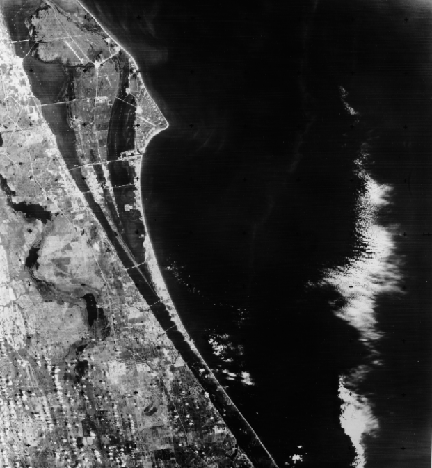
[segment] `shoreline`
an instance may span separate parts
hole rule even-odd
[[[143,147],[139,149],[141,156],[134,165],[136,169],[137,184],[140,196],[136,202],[141,212],[142,220],[146,233],[144,244],[146,260],[152,280],[152,285],[175,325],[167,328],[161,323],[161,318],[153,309],[156,304],[149,304],[152,311],[164,330],[164,332],[178,350],[204,390],[209,390],[209,383],[215,393],[208,395],[237,441],[242,432],[244,438],[249,439],[246,447],[239,442],[239,444],[252,463],[258,461],[266,466],[278,467],[275,461],[253,429],[231,399],[208,366],[191,339],[185,328],[170,296],[161,272],[151,241],[143,207],[141,185],[141,174],[142,164],[146,148],[152,139],[164,130],[168,129],[169,124],[147,90],[135,59],[129,51],[115,38],[108,31],[86,7],[80,0],[76,0],[80,7],[92,16],[94,20],[107,36],[111,38],[125,53],[135,69],[138,82],[152,100],[166,126],[154,127],[145,141]],[[177,347],[175,336],[178,332],[198,362],[190,362]],[[226,421],[226,410],[230,413],[233,418],[241,426],[238,430]],[[262,454],[251,457],[251,449]],[[195,368],[198,363],[200,368]],[[252,445],[248,451],[249,444]]]

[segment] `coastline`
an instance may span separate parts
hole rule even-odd
[[[136,186],[139,192],[139,196],[136,202],[141,213],[142,221],[146,231],[144,245],[146,260],[155,290],[169,314],[170,318],[175,324],[167,328],[161,320],[160,314],[156,313],[156,317],[167,335],[177,349],[176,342],[180,336],[190,349],[189,359],[185,359],[184,352],[179,351],[186,363],[205,390],[209,390],[209,396],[229,428],[237,439],[243,434],[242,439],[249,440],[246,447],[240,446],[253,463],[259,460],[262,466],[277,467],[276,463],[261,441],[258,436],[228,395],[205,362],[186,330],[176,310],[165,283],[154,251],[147,225],[142,201],[141,178],[142,161],[147,147],[152,138],[168,128],[169,124],[160,111],[156,103],[154,103],[164,124],[159,127],[155,127],[145,141],[140,151],[143,155],[132,164],[136,170]],[[92,16],[98,25],[126,54],[130,62],[136,68],[138,83],[147,92],[141,73],[133,56],[120,42],[109,33],[80,0],[76,0],[81,7]],[[240,426],[238,430],[229,423],[226,412],[230,414],[229,419],[233,420]],[[255,457],[250,455],[252,450],[257,452]],[[193,363],[190,358],[193,354],[195,358]],[[155,313],[150,303],[151,310]]]
[[[4,219],[0,232],[8,259],[10,275],[2,279],[5,304],[0,322],[0,328],[4,330],[0,350],[7,369],[0,385],[2,390],[1,403],[15,406],[17,397],[26,413],[3,414],[4,425],[0,433],[5,463],[16,460],[23,451],[30,466],[58,466],[70,466],[70,459],[84,458],[84,466],[88,466],[86,456],[105,467],[112,466],[110,461],[127,466],[125,460],[135,449],[126,442],[140,442],[139,435],[135,439],[134,418],[139,427],[157,432],[158,440],[149,448],[153,435],[138,448],[140,460],[147,467],[149,457],[165,460],[171,450],[182,456],[208,441],[201,435],[216,434],[210,442],[218,452],[206,456],[227,458],[243,468],[251,464],[216,410],[209,402],[196,378],[191,374],[196,369],[181,362],[172,341],[161,333],[155,315],[146,313],[151,302],[142,301],[143,288],[135,287],[127,265],[130,260],[85,182],[78,179],[71,163],[60,151],[55,133],[41,112],[32,117],[29,101],[39,102],[33,91],[21,58],[16,55],[0,11],[0,34],[5,33],[4,48],[12,58],[6,76],[1,75],[5,100],[19,96],[18,111],[22,105],[25,116],[29,115],[28,127],[23,129],[16,124],[6,131],[1,140],[3,158],[1,170],[4,176],[7,167],[17,167],[17,172],[9,171],[8,179],[25,203],[28,199],[50,209],[55,216],[48,228],[37,218],[27,221],[23,214],[2,202],[0,208]],[[91,284],[76,283],[72,268],[68,274],[55,279],[52,286],[54,298],[42,294],[28,277],[33,272],[23,259],[32,245],[39,245],[42,237],[45,243],[69,244],[69,256],[59,258],[75,259],[86,258],[85,275],[99,283],[98,305],[110,310],[111,326],[117,328],[116,319],[142,311],[142,322],[125,324],[101,339],[86,324],[88,317],[81,299],[85,289],[91,290]],[[142,375],[134,386],[129,378],[123,382],[127,365],[119,356],[140,337],[143,355],[151,349],[159,367],[153,368],[147,364],[148,358],[135,363],[134,379]],[[32,435],[37,429],[25,427],[18,430],[19,443],[9,441],[16,436],[8,430],[9,424],[25,424],[34,420],[33,405],[39,406],[38,398],[33,390],[45,396],[44,419],[39,421],[43,433]],[[179,411],[168,406],[176,403],[180,410],[185,410],[191,403],[200,408],[193,419],[187,413],[188,426],[194,425],[193,420],[205,419],[205,423],[198,426],[199,434],[189,428],[178,431],[169,417]],[[122,412],[131,393],[142,402],[146,421],[139,421],[133,410]],[[88,431],[86,415],[82,415],[83,403],[90,411],[94,431]],[[119,438],[109,425],[111,416],[116,426],[127,427]],[[28,372],[20,372],[16,387],[13,382],[17,372],[17,365],[28,367]],[[106,400],[111,409],[103,411],[102,417],[96,412]],[[41,252],[38,259],[50,263],[51,257]],[[20,150],[14,145],[23,136],[27,146],[19,144]],[[75,288],[71,294],[64,295],[64,286]],[[183,441],[191,438],[193,443],[183,449]],[[28,397],[21,395],[25,388],[32,388]],[[145,403],[146,393],[157,400]],[[17,364],[14,355],[17,350],[22,354]],[[37,442],[23,445],[25,441],[33,437]],[[59,163],[49,170],[53,157]],[[42,184],[34,177],[36,169],[38,178],[44,176]],[[68,237],[77,239],[72,246],[68,243]],[[7,114],[5,109],[3,115],[12,120],[14,115]],[[51,431],[59,431],[60,437],[52,436]],[[4,316],[9,308],[15,315]],[[165,442],[171,427],[170,443]],[[145,337],[139,334],[145,324]],[[81,427],[81,432],[75,432],[74,426]],[[218,433],[225,437],[222,443]],[[122,294],[111,296],[112,291]],[[72,313],[64,316],[66,309]],[[33,126],[34,118],[39,125]],[[93,229],[99,224],[102,229]],[[222,426],[220,433],[217,424]]]

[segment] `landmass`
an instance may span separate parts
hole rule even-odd
[[[150,139],[169,126],[145,87],[133,58],[121,48],[85,9],[75,1],[31,2],[32,13],[24,18],[12,8],[13,22],[4,7],[0,12],[0,351],[0,466],[9,467],[227,467],[276,466],[264,447],[210,371],[183,327],[163,281],[146,227],[140,188],[141,163]],[[21,41],[27,44],[24,55],[17,46]],[[28,35],[21,38],[24,23]]]

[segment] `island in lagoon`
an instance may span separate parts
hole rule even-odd
[[[133,58],[99,24],[89,12],[76,1],[26,2],[19,8],[5,1],[0,18],[1,107],[0,132],[0,207],[1,367],[1,458],[3,466],[97,466],[154,467],[158,466],[221,467],[277,466],[204,361],[180,321],[163,280],[146,226],[140,191],[141,164],[149,141],[169,125],[146,89]]]

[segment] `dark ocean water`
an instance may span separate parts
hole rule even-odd
[[[302,456],[304,466],[349,467],[355,456],[353,445],[339,423],[342,402],[338,396],[338,377],[363,364],[370,370],[357,389],[368,398],[380,430],[365,440],[367,467],[429,467],[430,421],[431,190],[430,74],[431,9],[421,2],[185,2],[123,2],[121,11],[111,2],[88,2],[89,6],[137,60],[149,90],[169,122],[170,128],[152,140],[144,160],[142,185],[146,214],[156,253],[177,310],[201,352],[280,465],[294,465],[293,453]],[[373,309],[382,338],[374,344],[381,365],[377,365],[360,337],[360,331],[335,315],[348,301],[336,287],[319,285],[326,270],[348,264],[368,249],[356,227],[358,199],[367,189],[355,169],[355,162],[366,143],[369,155],[365,169],[377,183],[392,186],[390,203],[381,210],[377,222],[392,231],[393,249],[388,268],[397,264],[398,286],[375,297]],[[341,87],[348,93],[347,102],[359,114],[349,115],[341,98]]]
[[[200,351],[280,466],[349,467],[355,458],[355,448],[340,423],[339,377],[363,365],[368,373],[355,390],[366,397],[379,429],[364,439],[367,468],[430,467],[431,391],[431,288],[432,140],[429,128],[432,120],[431,85],[432,8],[421,2],[349,2],[277,1],[225,2],[123,1],[120,10],[117,2],[88,0],[84,3],[136,59],[147,87],[171,126],[151,141],[144,159],[142,185],[147,220],[158,261],[179,314]],[[373,356],[359,328],[337,316],[350,303],[340,286],[322,281],[328,272],[366,257],[371,247],[359,226],[359,201],[369,188],[355,165],[365,147],[369,155],[362,167],[374,182],[392,187],[388,200],[374,221],[391,234],[392,254],[383,264],[383,271],[396,270],[397,284],[391,287],[389,276],[374,276],[378,293],[365,307],[373,312],[381,338],[373,343]],[[345,269],[339,284],[350,277]]]

